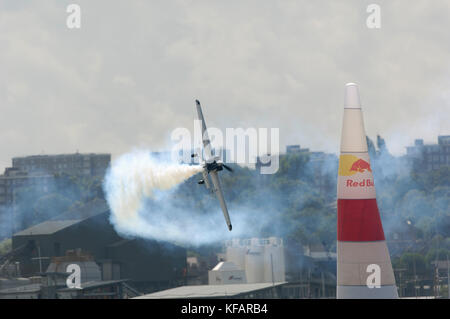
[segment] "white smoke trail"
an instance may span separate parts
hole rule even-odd
[[[202,170],[200,166],[194,166],[170,163],[164,163],[160,162],[151,156],[149,151],[134,151],[124,155],[113,162],[105,178],[104,187],[106,198],[111,210],[111,220],[118,230],[123,233],[133,235],[143,235],[146,237],[157,237],[158,233],[150,234],[155,225],[148,224],[148,220],[142,217],[145,212],[145,199],[155,197],[155,192],[169,190]]]
[[[174,190],[180,184],[202,170],[201,166],[193,166],[174,163],[164,162],[151,156],[149,151],[135,151],[124,155],[112,162],[111,166],[106,175],[104,185],[105,194],[111,211],[110,221],[118,232],[124,235],[170,241],[180,244],[205,244],[225,239],[230,235],[227,229],[218,205],[216,210],[203,215],[185,208],[174,195]],[[198,187],[198,192],[206,192],[203,188]]]

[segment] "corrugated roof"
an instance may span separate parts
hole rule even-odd
[[[243,293],[247,293],[285,284],[285,282],[280,282],[276,283],[265,283],[243,284],[215,285],[184,286],[153,293],[137,297],[132,299],[164,299],[207,298],[229,297],[238,295]]]
[[[75,224],[79,222],[81,220],[58,220],[56,221],[48,221],[38,224],[14,234],[14,236],[19,236],[40,235],[47,235],[55,233],[65,228]]]

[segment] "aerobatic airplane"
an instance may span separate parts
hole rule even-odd
[[[218,172],[223,170],[223,168],[231,172],[233,171],[231,167],[228,166],[221,161],[219,156],[213,156],[211,150],[211,146],[207,131],[206,124],[204,119],[200,102],[196,99],[196,105],[197,109],[198,117],[201,122],[202,128],[202,140],[203,144],[205,161],[202,163],[204,170],[202,171],[203,179],[198,182],[200,184],[204,184],[207,189],[211,189],[211,191],[215,193],[218,199],[227,224],[229,230],[232,231],[232,226],[220,183]],[[198,156],[198,154],[192,154],[192,158]],[[212,189],[210,181],[209,178],[210,176],[212,183]]]

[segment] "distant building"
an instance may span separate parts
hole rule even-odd
[[[416,139],[414,145],[406,148],[407,150],[406,159],[412,164],[414,169],[419,170],[426,171],[435,170],[441,168],[441,167],[450,165],[450,135],[445,136],[438,136],[438,144],[424,144],[424,141],[421,139]]]
[[[84,154],[77,153],[73,154],[51,155],[38,155],[22,157],[16,157],[12,159],[12,167],[6,168],[3,175],[0,175],[0,221],[4,222],[8,221],[11,231],[7,234],[0,234],[0,239],[5,236],[9,236],[22,228],[19,221],[17,224],[17,214],[16,209],[20,202],[18,202],[18,194],[22,190],[26,190],[27,193],[44,195],[55,191],[55,188],[59,187],[58,182],[62,180],[57,177],[61,175],[97,177],[102,178],[105,174],[111,160],[111,154]]]
[[[93,153],[87,154],[76,153],[74,154],[48,155],[36,155],[24,157],[16,157],[12,159],[13,166],[12,167],[31,174],[39,173],[40,174],[53,174],[64,173],[70,175],[100,176],[104,175],[111,160],[111,154],[97,154]]]
[[[307,148],[301,148],[300,145],[288,145],[286,148],[286,153],[288,154],[301,153],[305,153],[309,152],[309,149]]]
[[[16,188],[31,186],[35,188],[40,190],[45,191],[54,179],[54,175],[47,174],[43,173],[37,174],[28,174],[28,172],[19,170],[18,168],[6,168],[4,174],[0,176],[0,205],[13,205],[16,192]]]
[[[111,154],[84,154],[76,153],[74,154],[50,155],[38,155],[23,157],[16,157],[12,159],[12,167],[6,168],[4,174],[0,176],[0,205],[13,205],[15,190],[21,187],[30,186],[44,190],[53,182],[55,175],[62,174],[82,176],[98,176],[103,177],[111,161]]]

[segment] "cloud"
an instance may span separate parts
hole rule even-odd
[[[385,137],[388,147],[398,154],[417,137],[424,137],[426,141],[435,142],[437,134],[449,134],[449,65],[450,57],[448,0],[378,1],[381,7],[382,29],[370,31],[366,26],[366,7],[372,1],[223,1],[78,1],[82,11],[82,28],[70,30],[65,25],[67,1],[49,1],[15,1],[0,3],[0,105],[2,110],[0,142],[2,149],[0,165],[9,166],[11,157],[38,153],[109,152],[116,156],[137,146],[159,149],[166,147],[170,132],[177,127],[193,128],[194,98],[201,99],[209,125],[219,127],[279,127],[282,145],[296,143],[314,150],[338,151],[341,127],[344,86],[345,82],[359,82],[368,134],[373,137],[378,133]]]

